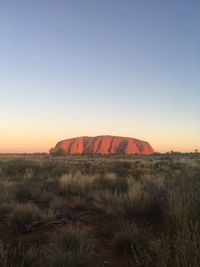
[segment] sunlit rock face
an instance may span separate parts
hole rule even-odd
[[[75,154],[95,155],[102,154],[150,154],[155,152],[148,142],[140,140],[134,138],[114,136],[110,136],[106,135],[107,136],[100,136],[90,137],[86,136],[82,137],[72,138],[61,141],[56,144],[55,148],[51,149],[50,152],[52,153]]]

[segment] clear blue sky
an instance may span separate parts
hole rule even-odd
[[[135,137],[149,141],[157,151],[177,150],[188,151],[200,148],[200,0],[194,0],[119,0],[0,0],[0,152],[46,151],[58,141],[70,137],[85,135],[109,134]]]

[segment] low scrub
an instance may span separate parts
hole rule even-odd
[[[17,201],[21,202],[32,201],[38,201],[40,198],[43,187],[43,184],[40,182],[39,181],[25,180],[24,182],[20,183],[17,184],[16,187],[15,197]]]
[[[199,194],[195,194],[195,189],[192,194],[191,192],[193,191],[187,191],[187,189],[182,190],[178,189],[174,189],[169,194],[167,203],[166,212],[164,217],[164,221],[166,225],[167,228],[177,231],[178,230],[183,229],[192,223],[194,225],[199,224],[200,220],[200,212],[199,210],[200,198]]]
[[[17,247],[9,246],[7,245],[2,242],[0,242],[0,266],[3,267],[30,267],[39,267],[43,266],[41,260],[40,249],[35,246],[32,246],[28,248],[26,248],[21,244],[21,240],[17,245]]]
[[[51,267],[68,266],[73,267],[116,266],[116,257],[122,266],[153,267],[200,267],[200,153],[194,153],[180,154],[174,153],[165,155],[160,154],[150,155],[103,155],[99,156],[87,155],[61,156],[39,155],[0,155],[0,266],[7,267]]]
[[[112,192],[112,191],[105,189],[107,190],[104,190],[97,192],[94,193],[94,199],[93,204],[96,209],[101,211],[108,215],[124,215],[125,211],[123,206],[124,200],[123,194],[116,191]]]
[[[138,252],[147,248],[148,247],[150,238],[149,239],[149,234],[147,231],[139,229],[135,224],[125,223],[121,226],[121,227],[119,231],[116,233],[113,241],[114,245],[114,248],[117,253],[118,254],[122,254],[127,253],[125,254],[130,254],[134,251]]]
[[[132,253],[132,266],[137,267],[143,266],[158,267],[165,267],[169,266],[176,267],[200,267],[200,238],[199,229],[195,226],[190,225],[190,226],[185,227],[184,231],[178,231],[171,235],[164,233],[161,234],[159,238],[152,238],[148,245],[142,249],[139,250],[137,254],[133,248]]]
[[[92,191],[93,187],[93,183],[96,177],[95,176],[83,175],[79,172],[78,172],[73,175],[72,174],[68,174],[62,175],[59,179],[59,191],[64,194],[72,194],[79,195],[83,196],[88,194],[87,193]]]
[[[81,228],[77,225],[74,226],[70,225],[67,227],[65,227],[59,231],[54,235],[53,235],[52,239],[47,247],[45,247],[43,253],[44,253],[45,263],[50,267],[61,267],[65,266],[76,267],[86,267],[95,266],[96,254],[95,249],[96,251],[97,242],[93,237],[91,233],[91,229],[86,227]]]
[[[35,204],[32,204],[28,203],[26,204],[17,204],[13,210],[10,215],[10,222],[16,230],[21,230],[36,219],[41,216],[41,212],[40,211]]]

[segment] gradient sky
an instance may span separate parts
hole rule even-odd
[[[149,141],[156,151],[162,152],[171,150],[188,151],[200,150],[200,0],[194,0],[55,0],[0,0],[0,152],[27,152],[46,151],[58,141],[66,138],[87,135],[97,135],[108,134],[133,137]]]

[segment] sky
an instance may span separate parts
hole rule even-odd
[[[0,153],[15,152],[46,152],[59,141],[70,137],[104,135],[104,134],[133,137],[148,141],[157,152],[164,152],[172,150],[186,152],[193,151],[200,148],[200,0],[56,0],[0,0]]]

